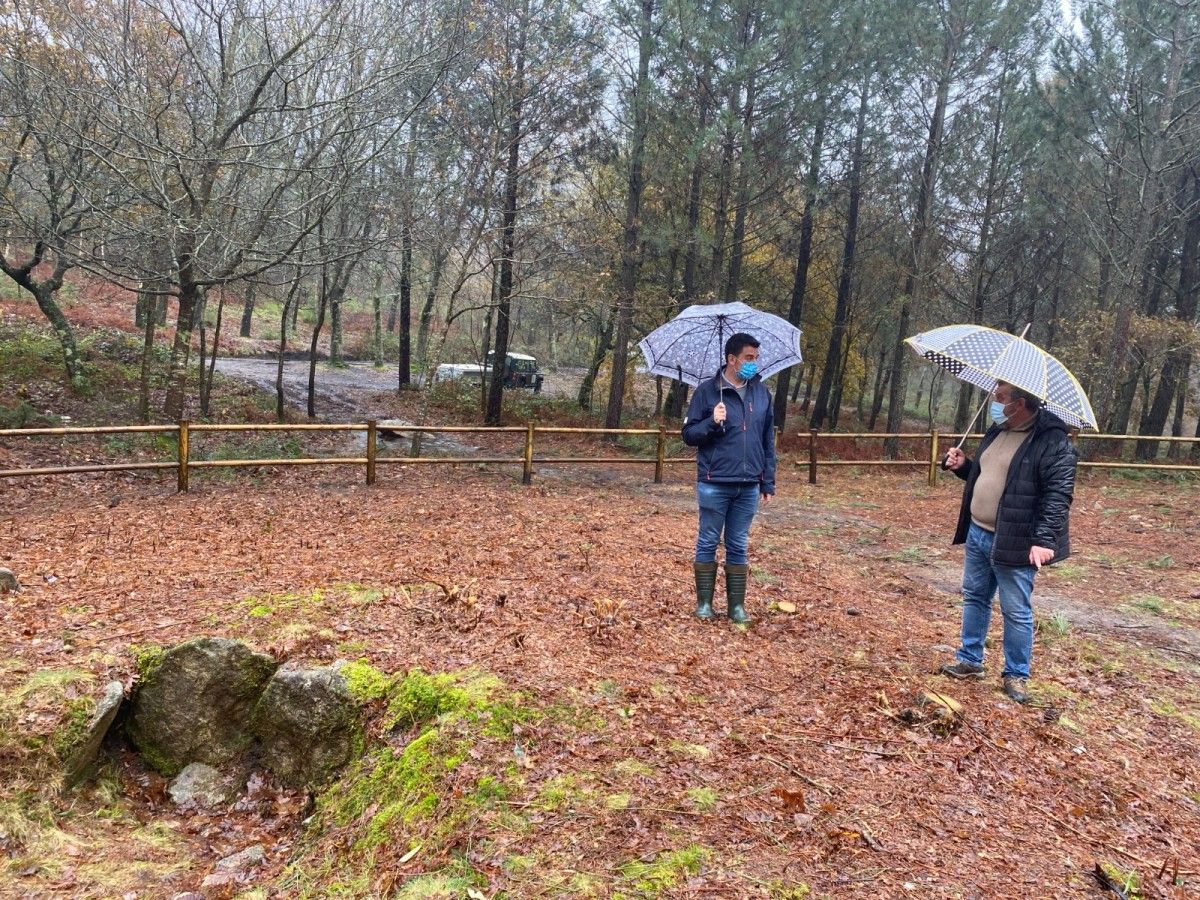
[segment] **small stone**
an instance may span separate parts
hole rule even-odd
[[[171,783],[168,792],[173,802],[179,805],[190,804],[204,808],[225,806],[236,797],[239,787],[236,780],[203,763],[190,763]]]
[[[203,895],[197,892],[188,891],[190,892],[185,892],[179,893],[173,896],[172,900],[204,900]]]
[[[846,609],[847,615],[852,616],[857,616],[861,615],[861,611],[855,607],[850,607]]]
[[[20,590],[20,584],[15,574],[10,570],[6,568],[0,568],[0,595],[10,593],[18,593]]]
[[[216,872],[206,876],[201,885],[202,896],[208,900],[214,900],[220,898],[232,897],[236,887],[236,876],[230,872]]]
[[[113,681],[107,684],[103,695],[97,705],[87,729],[68,759],[64,781],[64,787],[71,788],[83,782],[91,772],[105,737],[117,715],[124,698],[124,690],[121,682]]]
[[[216,871],[231,873],[236,875],[245,873],[251,868],[261,866],[265,861],[265,851],[262,845],[255,844],[237,853],[221,859],[216,865]]]
[[[944,644],[934,644],[931,649],[936,652],[941,653],[946,653],[946,654],[955,652],[955,648]]]

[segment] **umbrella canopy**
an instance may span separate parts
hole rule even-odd
[[[1073,374],[1053,356],[1025,339],[995,329],[973,324],[961,324],[942,327],[907,338],[906,343],[919,354],[957,377],[990,393],[1001,380],[1041,399],[1049,410],[1068,424],[1078,428],[1097,428],[1096,418],[1086,394]]]
[[[747,332],[760,342],[759,373],[764,379],[788,367],[802,362],[800,347],[801,331],[781,317],[756,310],[740,302],[690,306],[671,321],[656,329],[639,343],[651,374],[680,380],[694,387],[703,380],[711,377],[725,364],[724,343],[736,332]]]

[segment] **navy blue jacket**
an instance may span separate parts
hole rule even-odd
[[[1066,425],[1057,417],[1044,408],[1038,411],[1031,434],[1011,461],[998,511],[992,560],[995,564],[1016,567],[1028,566],[1029,549],[1036,544],[1054,551],[1052,562],[1062,561],[1070,555],[1068,515],[1072,500],[1078,455],[1069,438]],[[953,544],[965,543],[971,521],[970,510],[974,487],[981,470],[978,459],[1000,432],[1000,426],[993,425],[985,435],[974,458],[970,459],[954,473],[966,482]]]
[[[697,447],[698,481],[729,483],[758,483],[763,494],[773,495],[775,491],[776,462],[771,394],[757,375],[748,382],[744,404],[735,389],[726,385],[722,392],[718,373],[716,377],[701,382],[694,391],[682,430],[682,437],[687,445]],[[713,408],[723,400],[726,406],[726,419],[722,426],[713,421]]]

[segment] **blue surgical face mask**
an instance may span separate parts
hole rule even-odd
[[[759,367],[757,362],[744,362],[739,366],[738,375],[742,380],[748,380],[752,378],[757,374]]]
[[[997,425],[1002,425],[1007,421],[1008,417],[1005,411],[1006,405],[997,400],[993,400],[990,405],[989,412],[992,419]]]

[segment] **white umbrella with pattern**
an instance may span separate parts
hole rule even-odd
[[[919,354],[949,372],[957,378],[990,393],[999,381],[1003,381],[1039,398],[1048,410],[1072,427],[1097,429],[1096,418],[1085,392],[1075,376],[1055,357],[1024,338],[981,325],[957,324],[942,327],[907,338],[906,343]]]
[[[800,347],[801,331],[779,316],[757,310],[740,301],[721,304],[694,305],[687,308],[672,320],[654,330],[639,343],[651,374],[679,380],[693,386],[714,375],[725,364],[724,343],[736,332],[747,332],[759,341],[759,373],[763,379],[802,362]]]

